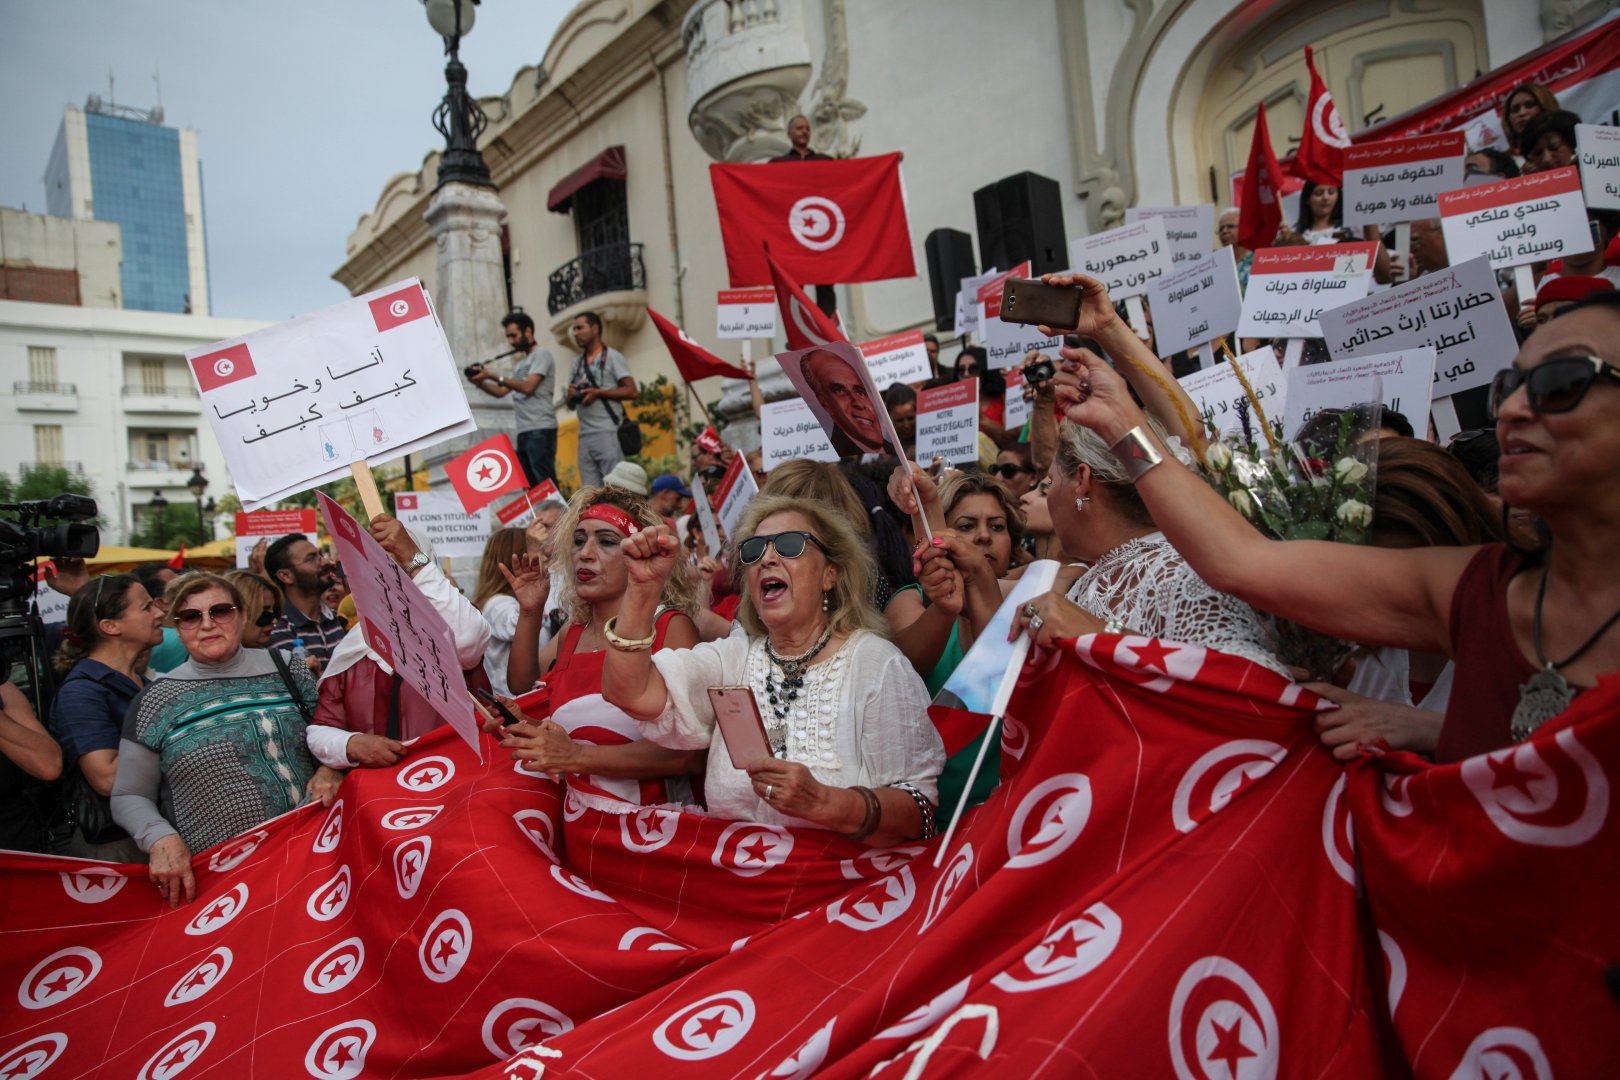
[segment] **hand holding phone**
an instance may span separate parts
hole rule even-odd
[[[1004,286],[1000,317],[1002,321],[1030,325],[1044,325],[1055,328],[1070,328],[1078,325],[1081,307],[1082,293],[1078,287],[1050,285],[1036,279],[1014,279],[1007,280]]]
[[[489,690],[480,687],[474,693],[500,715],[505,726],[512,726],[523,722],[521,718],[503,703],[496,698]]]
[[[708,694],[732,764],[735,768],[743,769],[774,756],[763,723],[752,688],[745,686],[720,686],[708,688]]]

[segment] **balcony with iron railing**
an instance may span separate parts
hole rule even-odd
[[[200,410],[201,404],[197,389],[191,386],[166,384],[161,386],[140,383],[124,385],[122,389],[124,410],[128,412],[174,414],[197,414]]]
[[[78,407],[78,392],[75,384],[55,382],[15,381],[13,385],[14,404],[17,409],[23,411],[67,412],[76,411]]]
[[[593,311],[602,319],[609,341],[622,341],[645,323],[648,298],[642,243],[620,242],[595,247],[560,267],[550,275],[548,306],[551,317],[550,330],[565,350],[574,348],[568,331],[572,320],[586,311]]]

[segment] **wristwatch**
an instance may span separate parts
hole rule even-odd
[[[429,564],[431,560],[427,554],[418,550],[411,560],[409,567],[409,572],[412,576],[421,569]]]

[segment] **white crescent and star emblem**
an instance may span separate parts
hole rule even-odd
[[[76,946],[62,949],[47,956],[34,965],[19,985],[17,993],[19,1004],[30,1011],[53,1007],[71,998],[93,981],[102,969],[102,961],[98,953],[90,949]]]
[[[1324,805],[1321,830],[1324,848],[1330,864],[1338,876],[1354,887],[1357,883],[1353,822],[1349,814],[1348,806],[1343,797],[1346,785],[1346,777],[1341,774],[1330,790]]]
[[[218,378],[227,378],[233,374],[235,370],[235,364],[229,357],[221,357],[216,360],[212,366],[213,372]]]
[[[408,900],[414,897],[422,882],[431,853],[432,838],[424,835],[407,839],[395,847],[392,858],[397,893],[401,898]]]
[[[63,872],[59,875],[67,896],[80,903],[91,904],[101,903],[117,894],[129,880],[124,874],[110,867],[102,866],[91,866],[68,872]]]
[[[233,921],[243,909],[249,897],[249,890],[246,883],[238,883],[229,891],[210,902],[188,922],[184,930],[187,935],[200,936],[212,933]]]
[[[533,998],[513,997],[500,1002],[487,1013],[482,1025],[483,1044],[497,1060],[503,1060],[518,1052],[573,1030],[574,1024],[570,1018],[552,1006]]]
[[[974,860],[974,851],[971,843],[964,843],[951,858],[935,882],[926,914],[918,930],[919,935],[925,932],[944,911],[971,870]]]
[[[1189,767],[1177,786],[1172,803],[1173,824],[1179,832],[1190,832],[1204,818],[1225,808],[1237,793],[1272,770],[1286,754],[1286,749],[1275,742],[1255,739],[1244,739],[1227,742],[1203,754]],[[1213,775],[1211,784],[1202,783],[1207,775]],[[1216,773],[1219,764],[1226,767]]]
[[[306,902],[306,913],[314,920],[325,922],[337,918],[346,908],[352,892],[352,875],[349,867],[344,865],[327,881],[311,893]]]
[[[401,787],[419,793],[431,792],[447,784],[455,776],[455,764],[447,757],[436,755],[417,760],[400,769],[396,776],[396,780]]]
[[[611,896],[593,888],[582,878],[564,869],[559,865],[553,865],[550,869],[551,876],[559,884],[578,895],[589,899],[610,903],[615,902]]]
[[[478,453],[469,461],[466,471],[466,482],[475,492],[484,493],[496,490],[506,483],[513,471],[513,466],[509,457],[503,451],[487,449]]]
[[[520,830],[541,852],[550,861],[555,864],[560,861],[554,850],[555,838],[555,827],[550,817],[543,811],[536,809],[527,809],[513,813],[513,820]]]
[[[818,328],[816,319],[807,310],[797,296],[789,296],[789,313],[793,323],[804,337],[816,345],[829,345],[835,343]]]
[[[1346,130],[1330,96],[1325,93],[1318,97],[1312,109],[1311,121],[1314,133],[1319,140],[1331,146],[1342,149],[1350,146],[1350,140]]]
[[[1538,1038],[1526,1029],[1514,1027],[1496,1027],[1485,1030],[1471,1042],[1458,1065],[1451,1075],[1451,1080],[1479,1080],[1483,1078],[1500,1078],[1504,1080],[1552,1080],[1554,1072]]]
[[[1122,932],[1122,923],[1118,915],[1105,904],[1099,902],[1091,905],[1078,917],[1065,923],[1047,935],[1024,955],[1013,967],[996,975],[992,981],[997,988],[1010,992],[1027,992],[1070,982],[1092,972],[1111,955],[1119,944]]]
[[[710,995],[679,1010],[664,1021],[655,1031],[652,1038],[655,1046],[667,1056],[686,1061],[706,1060],[725,1053],[737,1045],[747,1034],[755,1019],[755,1003],[747,993],[737,990]]]
[[[768,1077],[783,1080],[807,1080],[821,1068],[829,1051],[831,1037],[837,1018],[835,1017],[816,1031],[790,1056],[769,1073]]]
[[[391,303],[389,309],[391,314],[396,318],[402,318],[410,313],[410,305],[408,301],[403,298],[398,298]]]
[[[365,955],[364,943],[359,936],[345,939],[320,954],[307,968],[303,978],[304,987],[312,993],[321,994],[332,993],[348,985],[357,977],[363,966]]]
[[[0,1054],[0,1076],[10,1080],[33,1080],[45,1072],[60,1056],[68,1044],[67,1036],[59,1032],[40,1036]]]
[[[203,996],[221,981],[232,965],[233,953],[228,947],[220,947],[215,949],[176,982],[165,997],[163,1007],[171,1007],[192,1001]]]
[[[215,850],[209,861],[209,869],[221,872],[229,871],[240,865],[250,857],[268,837],[268,832],[264,830],[257,830],[228,841]]]
[[[752,822],[733,822],[721,833],[711,857],[711,863],[741,877],[755,877],[785,862],[793,849],[794,839],[790,831],[776,827]]]
[[[1036,786],[1024,797],[1009,824],[1007,842],[1010,857],[1004,865],[1009,869],[1040,865],[1062,853],[1078,838],[1089,818],[1092,804],[1091,784],[1088,777],[1080,773],[1066,773],[1051,777]]]
[[[420,828],[432,822],[444,809],[442,805],[403,807],[394,809],[383,814],[379,822],[384,828],[394,831],[407,831]]]
[[[317,1036],[306,1053],[305,1064],[308,1074],[318,1080],[350,1080],[361,1075],[364,1070],[366,1056],[376,1037],[376,1028],[369,1020],[352,1019],[330,1027]]]
[[[673,940],[662,931],[649,927],[642,926],[633,928],[622,936],[617,947],[619,951],[688,951],[689,947]],[[648,943],[637,944],[644,941]]]
[[[1531,846],[1576,847],[1595,837],[1606,821],[1611,799],[1608,780],[1601,764],[1577,739],[1572,728],[1557,731],[1552,739],[1542,738],[1465,760],[1460,767],[1460,777],[1496,828],[1508,838]]]
[[[909,910],[916,896],[915,880],[909,867],[902,867],[897,873],[874,880],[863,888],[840,897],[827,906],[827,917],[829,924],[836,922],[860,931],[870,931],[889,924]]]
[[[649,807],[628,815],[620,815],[619,819],[622,843],[627,850],[640,853],[647,853],[661,849],[673,839],[679,827],[679,815],[653,807]]]
[[[318,853],[328,853],[336,849],[341,838],[343,829],[344,803],[343,799],[338,799],[333,804],[326,816],[312,844],[312,851]]]
[[[1173,994],[1170,1012],[1169,1035],[1173,1069],[1178,1080],[1275,1080],[1280,1059],[1277,1020],[1269,999],[1245,969],[1225,957],[1209,956],[1194,962],[1182,975]]]
[[[832,200],[819,196],[807,196],[796,201],[789,211],[788,219],[789,229],[795,240],[808,249],[814,251],[825,251],[837,245],[843,238],[846,226],[845,215],[841,208]]]
[[[200,1057],[215,1038],[216,1026],[211,1022],[204,1022],[186,1030],[169,1041],[154,1055],[146,1063],[137,1075],[137,1080],[171,1080],[185,1071]]]
[[[473,932],[467,917],[458,909],[447,909],[435,918],[424,935],[419,950],[419,959],[423,972],[432,982],[443,983],[452,980],[461,970],[470,954]]]
[[[874,1036],[879,1039],[909,1037],[931,1028],[960,1005],[966,997],[970,979],[966,978],[942,992],[930,1001],[908,1013],[893,1025]]]

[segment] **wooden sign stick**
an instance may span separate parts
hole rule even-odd
[[[375,479],[367,462],[363,460],[351,463],[350,470],[358,490],[362,506],[366,514],[367,522],[379,515],[386,513]]]

